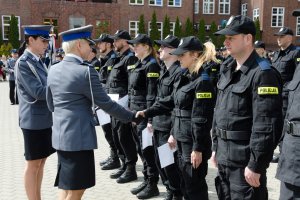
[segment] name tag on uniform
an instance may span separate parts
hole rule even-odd
[[[279,94],[278,87],[258,87],[258,94],[261,95],[274,95]]]
[[[297,58],[297,62],[300,62],[300,58]]]
[[[127,69],[130,70],[135,68],[135,65],[131,65],[127,66]]]
[[[108,66],[107,69],[109,71],[113,70],[112,69],[112,66]]]
[[[199,99],[203,99],[212,98],[212,93],[208,92],[204,92],[200,93],[196,93],[196,98]]]
[[[99,67],[93,67],[97,70],[99,70],[101,68]]]
[[[212,67],[211,71],[217,71],[217,69],[213,68]]]
[[[147,73],[147,77],[150,78],[155,78],[159,77],[159,73]]]

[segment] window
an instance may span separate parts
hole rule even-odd
[[[43,20],[43,24],[48,25],[52,25],[54,28],[54,32],[57,36],[58,34],[58,20],[53,18],[46,18]]]
[[[157,24],[158,30],[160,34],[160,38],[162,38],[162,31],[163,23],[161,22],[157,22]],[[150,35],[151,27],[151,22],[149,22],[148,25],[149,26],[148,31],[148,35]]]
[[[255,8],[257,9],[253,9],[253,21],[254,21],[258,19],[259,19],[259,8]]]
[[[164,0],[149,0],[149,5],[156,6],[162,6],[163,5],[162,1]]]
[[[175,26],[175,22],[170,22],[170,34],[173,35],[174,35]]]
[[[300,17],[297,17],[296,20],[296,36],[300,36]]]
[[[83,17],[76,17],[70,16],[69,19],[69,28],[71,29],[80,27],[85,26],[85,18]]]
[[[182,0],[168,0],[168,6],[179,7],[183,6],[182,5]]]
[[[144,0],[129,0],[129,4],[134,5],[144,5]]]
[[[247,16],[247,3],[243,4],[242,3],[241,10],[241,15]]]
[[[137,21],[129,21],[129,35],[130,33],[131,37],[135,37],[138,33],[138,26],[139,22]]]
[[[211,26],[212,25],[205,25],[205,30],[208,31],[210,30]]]
[[[203,14],[214,14],[214,0],[204,0],[203,3]]]
[[[217,30],[221,30],[223,28],[222,25],[218,25]]]
[[[2,36],[3,40],[8,40],[9,35],[10,23],[11,16],[7,15],[2,15]],[[14,16],[17,18],[18,22],[19,36],[19,40],[21,39],[20,26],[20,17],[18,16]]]
[[[282,7],[273,7],[272,10],[272,18],[271,27],[283,27],[284,25],[284,8]]]
[[[194,0],[194,14],[199,14],[199,0]]]
[[[230,14],[230,0],[219,0],[219,14]]]

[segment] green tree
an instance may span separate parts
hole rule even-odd
[[[180,38],[182,35],[182,29],[179,19],[179,17],[177,16],[174,29],[174,35]]]
[[[216,33],[218,29],[216,23],[213,21],[211,24],[209,37],[210,37],[211,40],[217,47],[218,43],[216,35],[214,35],[215,31]]]
[[[198,36],[199,40],[203,43],[205,42],[206,33],[205,26],[205,22],[202,18],[199,22],[198,32]]]
[[[185,33],[184,34],[187,38],[187,36],[191,36],[195,34],[194,33],[193,25],[189,17],[188,17],[185,24]]]
[[[19,48],[20,44],[19,37],[18,18],[13,15],[11,15],[9,31],[8,40],[11,44],[13,48]]]
[[[163,27],[163,38],[164,38],[170,34],[170,18],[166,15],[164,20]]]
[[[12,44],[10,42],[8,43],[7,44],[5,50],[6,51],[6,55],[10,55],[10,51],[14,48]]]
[[[95,30],[96,34],[97,39],[102,33],[109,33],[109,25],[110,27],[109,21],[104,20],[102,21],[97,21]]]
[[[145,25],[144,16],[142,13],[139,18],[138,29],[138,33],[146,34]]]
[[[6,44],[5,43],[1,45],[0,48],[0,56],[4,54],[5,54]]]
[[[260,22],[258,18],[254,21],[256,30],[255,40],[261,40],[261,35],[260,26]]]
[[[150,32],[150,37],[154,42],[154,40],[158,40],[161,39],[160,33],[159,33],[157,24],[157,20],[155,10],[152,15],[152,18],[150,28],[151,29]]]

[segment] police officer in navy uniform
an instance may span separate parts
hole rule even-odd
[[[11,103],[11,105],[18,104],[18,97],[15,88],[15,81],[14,70],[15,64],[18,58],[18,53],[16,49],[12,49],[11,51],[11,55],[12,57],[7,60],[7,67],[5,68],[5,72],[9,74],[9,86],[10,90],[9,92],[9,96]]]
[[[152,40],[145,34],[137,34],[133,40],[126,41],[134,47],[135,56],[140,60],[135,64],[135,68],[131,71],[129,81],[129,108],[136,111],[141,110],[148,108],[155,102],[157,91],[157,82],[159,75],[161,69],[157,61],[156,51],[153,47]],[[152,124],[152,119],[150,118],[144,120],[138,125],[134,127],[134,133],[135,139],[137,146],[143,165],[144,182],[147,182],[147,184],[142,183],[141,185],[131,191],[132,193],[137,194],[138,199],[147,199],[159,195],[157,184],[159,179],[159,174],[155,163],[154,148],[153,146],[149,146],[142,150],[142,132],[147,126]]]
[[[212,133],[213,137],[213,148],[212,161],[214,165],[218,167],[218,175],[215,181],[219,199],[226,200],[234,200],[247,199],[264,200],[268,199],[268,194],[266,184],[266,171],[272,158],[272,155],[281,134],[282,124],[282,85],[279,73],[265,60],[260,58],[254,49],[254,40],[256,32],[254,23],[249,17],[238,15],[230,18],[225,28],[215,33],[218,35],[225,35],[225,39],[224,44],[234,59],[223,68],[221,72],[221,76],[217,86],[218,90]]]
[[[176,145],[174,137],[171,135],[172,123],[171,112],[167,112],[163,115],[157,116],[152,118],[153,138],[153,142],[155,153],[155,159],[162,182],[166,186],[167,192],[166,200],[178,199],[182,199],[182,194],[180,188],[180,175],[178,167],[177,153],[174,154],[175,163],[164,168],[161,168],[158,152],[157,148],[162,145],[168,143],[168,140],[175,142],[169,146]],[[178,56],[169,54],[178,47],[180,40],[176,36],[168,35],[165,39],[161,40],[156,40],[153,42],[159,46],[159,57],[162,62],[161,65],[161,71],[157,86],[157,94],[156,101],[172,94],[173,88],[174,83],[178,80],[181,75],[182,70],[180,64],[178,60]]]
[[[47,101],[49,109],[53,112],[53,134],[52,139],[54,148],[57,149],[58,159],[58,170],[55,185],[61,189],[61,197],[64,199],[80,199],[86,189],[95,185],[95,173],[94,154],[93,150],[97,148],[97,140],[94,119],[92,109],[93,102],[107,113],[125,122],[134,120],[134,114],[111,100],[103,89],[101,85],[97,71],[87,63],[84,62],[87,58],[91,50],[90,46],[93,42],[90,38],[93,26],[89,25],[84,27],[72,29],[59,34],[63,41],[62,46],[66,54],[63,61],[51,67],[48,78],[47,89]],[[68,71],[68,73],[63,72]]]
[[[173,130],[173,136],[177,143],[178,156],[180,172],[183,179],[181,186],[184,195],[184,199],[191,200],[208,200],[208,188],[205,178],[207,174],[208,166],[207,162],[211,155],[211,142],[210,131],[212,122],[215,97],[213,86],[210,81],[208,75],[203,68],[203,64],[209,61],[207,55],[211,52],[207,52],[198,38],[191,36],[182,38],[178,48],[170,53],[179,57],[180,64],[183,69],[180,78],[174,85],[173,93],[171,95],[159,100],[152,106],[144,111],[136,113],[139,116],[152,117],[158,115],[163,115],[173,110],[174,119]],[[183,199],[176,195],[174,199]]]
[[[41,185],[43,177],[43,171],[46,160],[46,158],[56,151],[52,147],[51,137],[52,135],[52,113],[48,110],[46,100],[46,89],[48,72],[40,57],[47,50],[49,39],[49,33],[52,26],[46,25],[31,25],[29,26],[24,26],[25,41],[21,48],[25,48],[23,55],[18,60],[15,65],[15,78],[19,100],[19,125],[23,132],[26,164],[24,176],[25,189],[28,199],[41,199]]]
[[[283,117],[284,119],[286,113],[288,101],[288,91],[286,87],[287,87],[288,83],[292,80],[296,67],[300,60],[300,49],[292,44],[293,38],[293,31],[288,27],[283,27],[276,33],[273,35],[277,36],[277,42],[280,49],[276,51],[272,60],[272,64],[279,72],[283,81],[283,94],[282,92],[283,100]],[[280,154],[278,155],[274,155],[272,162],[277,163],[279,158]],[[280,143],[281,144],[283,136],[282,137]],[[280,147],[279,150],[281,149]]]
[[[287,86],[288,93],[288,106],[285,119],[283,131],[284,138],[283,141],[281,154],[279,159],[276,177],[281,181],[280,192],[279,200],[289,200],[300,199],[300,176],[299,178],[300,170],[300,163],[299,159],[300,153],[300,103],[299,99],[300,95],[300,64],[298,64],[294,74],[293,79],[289,82]],[[293,16],[300,16],[300,12],[294,11]]]
[[[97,57],[97,50],[93,45],[91,48],[92,50],[89,56],[88,61],[95,69],[95,70],[99,72],[101,65],[100,67],[100,62],[98,58]]]
[[[98,39],[94,39],[95,42],[98,49],[100,53],[100,67],[99,71],[100,81],[102,84],[102,86],[108,94],[108,88],[106,83],[110,72],[111,70],[111,65],[116,62],[115,61],[117,56],[114,50],[113,49],[113,39],[110,38],[108,34],[104,33],[100,35]],[[108,124],[102,125],[102,129],[104,133],[105,138],[109,145],[110,149],[110,153],[109,157],[102,161],[100,161],[100,166],[105,166],[103,165],[108,164],[104,167],[100,167],[105,170],[106,170],[118,168],[120,166],[120,162],[118,156],[117,150],[113,137],[111,123],[106,123]]]
[[[134,54],[130,49],[127,40],[131,39],[131,38],[128,32],[124,30],[119,30],[112,36],[109,37],[114,40],[114,48],[119,54],[116,59],[115,62],[110,64],[110,74],[107,81],[107,88],[109,94],[115,94],[119,96],[119,99],[125,97],[128,93],[128,81],[130,72],[129,68],[134,65],[137,61],[137,59]],[[126,183],[137,179],[137,175],[135,166],[137,161],[137,151],[133,137],[131,123],[124,123],[119,120],[115,118],[112,118],[112,125],[114,140],[119,153],[118,155],[122,162],[122,166],[115,172],[109,177],[113,178],[117,178],[117,183]]]

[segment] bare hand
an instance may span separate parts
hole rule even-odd
[[[152,124],[148,123],[147,122],[147,127],[149,131],[149,132],[153,133],[154,130],[153,129]]]
[[[141,117],[145,118],[145,114],[144,111],[138,111],[135,116],[137,118]]]
[[[210,157],[212,165],[216,168],[217,168],[217,164],[216,155],[215,156],[216,152],[214,150],[212,153],[211,159]]]
[[[192,151],[191,156],[191,163],[194,169],[198,168],[199,166],[202,162],[202,152],[194,151]]]
[[[173,135],[170,135],[168,139],[168,143],[171,149],[175,149],[176,147],[176,142],[177,144],[175,137],[174,139]]]
[[[254,172],[247,167],[245,169],[244,175],[247,182],[247,183],[253,187],[259,187],[260,185],[260,177],[261,175],[257,173]]]

